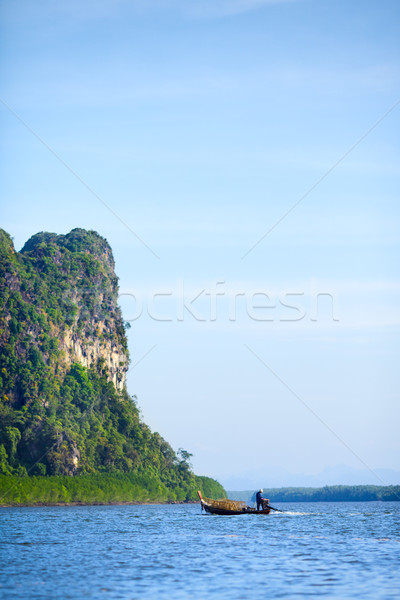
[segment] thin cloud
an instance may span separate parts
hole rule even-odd
[[[399,67],[394,63],[380,63],[364,68],[343,66],[330,69],[321,69],[317,67],[306,67],[297,61],[275,65],[254,65],[252,69],[230,71],[217,66],[205,68],[201,65],[192,65],[189,71],[184,64],[169,69],[163,68],[162,72],[156,67],[149,68],[142,60],[130,55],[121,60],[116,53],[111,53],[101,61],[101,67],[90,59],[81,61],[81,69],[77,71],[73,61],[67,58],[61,60],[49,57],[41,61],[40,67],[34,62],[28,62],[22,80],[9,78],[3,85],[3,94],[12,99],[15,106],[33,108],[56,107],[90,107],[109,108],[122,107],[131,108],[133,104],[186,102],[198,100],[207,101],[223,101],[227,98],[242,101],[248,97],[264,97],[279,103],[285,95],[306,95],[315,103],[321,98],[335,101],[350,94],[358,95],[386,93],[399,94]]]
[[[220,0],[219,2],[215,2],[215,0],[204,0],[192,4],[185,2],[180,3],[183,11],[185,13],[192,17],[201,18],[219,18],[227,16],[233,16],[263,8],[269,5],[284,4],[297,2],[300,0]]]
[[[115,19],[136,13],[177,13],[187,18],[194,19],[212,19],[238,15],[266,7],[270,5],[287,4],[301,1],[303,0],[217,0],[199,0],[193,1],[181,0],[87,0],[83,3],[77,0],[70,0],[69,2],[63,1],[57,3],[46,1],[42,3],[42,9],[51,19],[61,14],[65,17],[74,21],[80,22],[92,21],[104,19]],[[24,19],[27,14],[34,19],[37,13],[28,2],[24,2]],[[12,17],[15,21],[21,17],[17,14],[22,11],[19,5],[19,10],[14,12]]]

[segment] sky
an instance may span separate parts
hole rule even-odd
[[[174,446],[191,452],[194,472],[217,478],[229,489],[308,483],[310,477],[338,470],[363,471],[373,484],[388,483],[381,469],[400,471],[399,332],[399,242],[400,6],[397,0],[197,0],[158,0],[0,1],[1,226],[11,234],[18,251],[30,236],[42,230],[64,234],[77,227],[95,230],[109,241],[114,253],[124,319],[132,324],[128,332],[131,359],[127,390],[137,397],[144,421]]]

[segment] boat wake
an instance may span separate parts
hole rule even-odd
[[[276,513],[275,512],[275,516],[306,516],[312,514],[308,512],[292,511],[282,511],[284,512]]]

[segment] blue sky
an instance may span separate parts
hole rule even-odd
[[[237,476],[243,486],[290,483],[290,475],[280,481],[276,473],[311,474],[339,464],[358,469],[400,468],[399,420],[399,145],[400,95],[398,34],[400,11],[398,1],[293,1],[234,0],[185,2],[178,0],[20,2],[2,1],[1,12],[2,225],[13,237],[18,250],[33,233],[43,230],[65,233],[75,227],[94,229],[109,240],[115,256],[125,318],[132,321],[129,337],[133,366],[128,377],[129,392],[138,396],[144,420],[174,445],[192,451],[195,470],[227,483]]]

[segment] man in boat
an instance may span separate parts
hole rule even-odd
[[[263,489],[260,489],[256,494],[257,511],[263,508],[263,501],[265,500],[262,495],[263,491]]]

